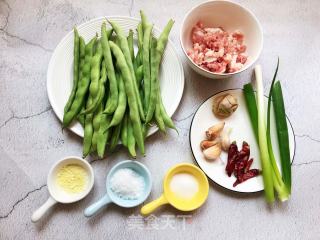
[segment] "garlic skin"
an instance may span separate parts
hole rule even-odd
[[[216,116],[220,118],[225,118],[230,116],[237,110],[238,106],[238,102],[237,98],[230,94],[224,94],[224,95],[214,98],[213,103],[212,110],[215,115]]]
[[[221,135],[221,142],[222,150],[224,150],[224,151],[228,152],[230,145],[231,145],[230,140],[230,133],[232,129],[231,128],[227,128],[229,129],[224,130]]]
[[[207,139],[212,141],[213,140],[220,136],[220,134],[223,129],[225,125],[225,122],[221,122],[209,128],[206,132]]]
[[[222,151],[221,147],[221,143],[219,141],[219,143],[208,148],[203,151],[203,153],[206,159],[209,160],[216,160],[220,156]]]
[[[204,150],[215,145],[219,143],[221,141],[215,140],[212,141],[208,140],[203,140],[202,142],[201,140],[200,146],[202,150]]]

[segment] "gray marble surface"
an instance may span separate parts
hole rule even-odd
[[[196,74],[185,64],[179,44],[179,30],[185,13],[193,6],[202,1],[165,0],[161,1],[133,0],[76,1],[66,0],[0,0],[0,187],[0,239],[183,239],[320,239],[320,182],[318,178],[320,169],[319,151],[320,133],[320,115],[318,97],[320,85],[319,42],[320,0],[292,0],[274,1],[242,0],[238,2],[249,8],[257,15],[263,27],[265,43],[259,62],[264,69],[265,85],[269,86],[278,55],[281,59],[281,66],[279,74],[282,82],[287,112],[295,131],[297,147],[293,167],[293,192],[289,202],[268,207],[265,202],[262,193],[248,195],[232,193],[211,183],[208,201],[202,208],[185,216],[170,207],[164,207],[153,216],[154,224],[146,225],[153,219],[139,219],[139,208],[123,210],[113,205],[92,219],[85,219],[82,210],[105,192],[105,178],[110,167],[128,156],[123,149],[101,161],[90,159],[95,172],[95,188],[87,198],[75,204],[67,205],[56,205],[42,221],[34,225],[29,219],[33,211],[48,198],[46,179],[48,170],[55,161],[67,155],[81,155],[82,140],[69,131],[61,132],[61,126],[48,101],[46,89],[46,73],[49,60],[55,47],[63,36],[75,25],[96,17],[106,15],[129,15],[138,18],[138,11],[143,8],[157,26],[163,27],[170,16],[176,20],[171,36],[184,65],[186,85],[182,101],[173,118],[180,132],[179,137],[172,130],[165,136],[158,133],[149,138],[146,143],[147,156],[140,160],[150,168],[154,180],[152,193],[149,200],[158,196],[162,190],[162,178],[169,167],[180,162],[193,162],[188,140],[188,131],[193,114],[201,102],[209,96],[222,89],[238,87],[249,81],[252,73],[251,69],[233,79],[222,81],[211,81]]]

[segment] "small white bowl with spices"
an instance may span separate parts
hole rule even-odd
[[[57,203],[72,203],[80,200],[87,196],[93,187],[94,181],[94,175],[93,170],[91,166],[88,162],[81,158],[73,156],[71,156],[60,160],[50,169],[47,180],[47,185],[50,195],[47,201],[39,208],[34,212],[31,218],[32,222],[37,222],[47,211],[50,208]]]
[[[263,44],[263,37],[262,28],[258,20],[252,12],[246,8],[234,2],[217,0],[205,2],[192,8],[186,15],[183,21],[180,33],[180,43],[189,65],[196,72],[208,78],[217,79],[227,78],[238,74],[247,69],[257,60],[262,50]]]

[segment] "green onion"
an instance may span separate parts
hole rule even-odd
[[[287,200],[289,196],[288,191],[283,181],[278,168],[277,165],[274,154],[272,145],[271,136],[271,127],[270,129],[271,122],[270,118],[271,106],[271,98],[274,102],[274,100],[272,96],[274,90],[274,86],[278,71],[279,65],[279,58],[277,64],[277,65],[273,78],[269,93],[268,103],[267,114],[267,139],[268,149],[270,160],[273,170],[273,174],[274,186],[278,194],[279,200],[283,201]],[[278,119],[276,117],[276,123]]]
[[[276,121],[277,132],[280,154],[281,166],[283,181],[285,184],[289,193],[291,193],[291,167],[290,152],[289,143],[288,130],[285,111],[282,90],[280,82],[276,82],[273,88],[272,93],[272,97],[275,115]]]
[[[246,104],[249,114],[251,122],[254,132],[256,140],[258,141],[258,113],[255,96],[253,88],[251,83],[247,83],[249,84],[245,84],[243,88]]]
[[[264,184],[264,188],[266,201],[270,203],[274,201],[273,177],[273,170],[270,161],[266,133],[265,119],[264,104],[265,106],[264,99],[264,94],[262,76],[261,66],[257,65],[255,68],[256,83],[257,91],[257,98],[258,120],[258,134],[260,153],[261,162],[262,168],[262,172]]]
[[[275,72],[273,78],[269,94],[267,114],[267,130],[265,126],[264,102],[263,87],[261,67],[257,65],[255,69],[257,92],[257,103],[253,88],[251,84],[244,85],[244,94],[248,111],[255,135],[258,141],[259,146],[265,192],[265,195],[267,202],[274,202],[274,190],[276,191],[280,200],[284,201],[289,198],[291,186],[291,173],[290,154],[288,134],[283,100],[280,82],[275,82],[277,76],[279,65],[279,58],[278,60],[277,67]],[[271,100],[273,101],[278,137],[281,160],[282,177],[281,175],[276,162],[271,141],[270,124]]]

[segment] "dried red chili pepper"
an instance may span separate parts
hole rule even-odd
[[[250,147],[247,142],[243,141],[242,148],[239,152],[236,143],[234,142],[230,145],[228,153],[228,160],[226,168],[226,171],[229,177],[233,174],[237,179],[233,185],[234,187],[243,182],[247,180],[260,174],[261,172],[257,169],[250,169],[251,166],[253,162],[253,161],[252,157],[249,161],[250,153]]]
[[[250,155],[250,148],[247,142],[243,141],[243,143],[241,151],[239,153],[239,158],[242,160],[248,160]]]
[[[250,169],[248,172],[243,174],[239,176],[238,177],[234,184],[233,183],[233,187],[235,187],[239,184],[251,178],[258,176],[260,173],[261,172],[257,169]]]
[[[237,162],[238,153],[238,148],[235,141],[230,146],[228,152],[228,159],[226,167],[226,171],[228,176],[230,177],[234,171],[235,165],[236,161]]]
[[[245,162],[238,158],[238,160],[235,165],[234,173],[235,177],[236,177],[243,174],[245,167]]]
[[[253,162],[253,158],[249,159],[251,160],[248,160],[245,168],[244,173],[248,172]]]

